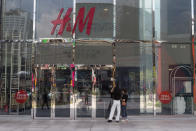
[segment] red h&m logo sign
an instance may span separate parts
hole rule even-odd
[[[64,8],[61,9],[56,20],[52,21],[51,23],[54,25],[52,31],[51,30],[51,35],[53,35],[58,24],[59,26],[60,24],[60,28],[58,34],[58,35],[62,35],[65,29],[66,26],[66,32],[70,32],[72,31],[72,34],[76,32],[75,31],[78,23],[79,25],[79,31],[82,32],[83,32],[83,30],[86,24],[87,23],[87,25],[86,34],[90,35],[92,23],[93,21],[95,9],[95,7],[91,8],[88,13],[84,21],[85,8],[83,7],[84,8],[80,8],[78,14],[76,18],[76,23],[75,21],[74,26],[72,30],[71,25],[70,20],[71,20],[70,16],[72,12],[72,8],[68,8],[68,9],[64,17],[61,20],[61,16],[64,10]],[[88,24],[87,22],[88,21]]]

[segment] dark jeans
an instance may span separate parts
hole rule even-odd
[[[123,106],[121,105],[122,114],[123,115],[121,116],[126,118],[127,117],[127,113],[126,106]]]
[[[48,101],[44,101],[42,104],[42,111],[44,107],[45,104],[47,107],[48,110],[49,108]]]

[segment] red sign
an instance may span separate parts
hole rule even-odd
[[[18,91],[15,95],[15,99],[17,103],[21,103],[21,104],[26,102],[26,101],[28,98],[27,92],[23,90]]]
[[[72,34],[76,32],[75,31],[78,23],[79,25],[79,31],[82,32],[83,32],[83,30],[86,24],[87,23],[86,32],[86,34],[90,35],[91,30],[91,26],[93,21],[95,9],[95,7],[91,8],[87,15],[86,16],[85,20],[84,21],[85,12],[85,8],[83,7],[84,8],[80,8],[74,24],[73,31],[71,25],[70,20],[71,20],[70,16],[72,12],[72,8],[68,8],[68,9],[64,17],[61,20],[61,16],[64,10],[64,8],[61,9],[56,20],[52,21],[51,23],[54,25],[52,31],[51,30],[51,35],[53,35],[58,24],[59,26],[60,24],[60,28],[58,34],[58,35],[62,35],[66,26],[66,32],[71,32],[72,29],[72,33]],[[88,21],[88,24],[87,22]]]
[[[161,92],[159,96],[159,100],[164,104],[169,104],[171,102],[172,98],[171,94],[167,91],[162,91],[164,92]]]

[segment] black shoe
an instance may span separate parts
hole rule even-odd
[[[112,120],[108,120],[109,123],[113,121]]]
[[[116,123],[119,123],[119,121],[116,121]]]

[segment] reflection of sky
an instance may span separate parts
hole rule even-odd
[[[64,11],[62,15],[63,17],[67,9],[68,8],[72,8],[73,6],[73,0],[41,0],[37,0],[37,27],[37,34],[38,38],[49,37],[55,37],[55,35],[53,36],[50,35],[50,33],[52,29],[53,26],[51,22],[52,21],[56,19],[58,15],[61,8],[64,8]]]
[[[78,4],[79,3],[113,3],[113,0],[76,0]],[[121,1],[122,1],[123,0],[121,0]]]
[[[194,14],[195,16],[194,17],[196,18],[196,0],[194,2]],[[196,25],[195,27],[195,33],[196,31]]]
[[[6,11],[9,11],[11,9],[21,8],[21,9],[31,13],[31,17],[32,17],[33,7],[33,0],[5,0],[6,2]]]
[[[167,0],[168,4],[167,2],[168,10],[167,8],[168,12],[168,33],[171,34],[181,34],[190,33],[191,14],[191,5],[190,1],[184,0],[174,0],[170,1],[172,0]],[[174,5],[175,3],[175,7]]]
[[[51,37],[50,34],[52,27],[51,21],[55,19],[56,19],[57,16],[61,8],[65,8],[63,15],[64,15],[68,7],[72,8],[73,4],[73,0],[37,0],[37,30],[38,36],[43,37]],[[184,0],[159,0],[162,1],[167,1],[168,11],[166,11],[168,16],[168,21],[167,19],[168,25],[168,32],[172,34],[185,33],[189,32],[189,29],[191,29],[187,27],[191,24],[189,23],[190,19],[190,1]],[[31,13],[31,17],[32,19],[33,5],[33,0],[5,0],[6,2],[6,11],[8,11],[11,9],[22,8],[22,9]],[[145,8],[150,8],[151,6],[151,0],[120,0],[116,0],[118,6],[119,5],[123,5],[136,6],[138,2],[138,1],[142,2],[141,1],[145,3]],[[114,1],[112,0],[76,0],[78,4],[79,3],[111,3]],[[164,4],[162,9],[167,9]],[[152,10],[144,10],[147,11],[147,12]],[[196,6],[196,1],[195,3],[195,8]],[[157,1],[156,4],[157,6]]]

